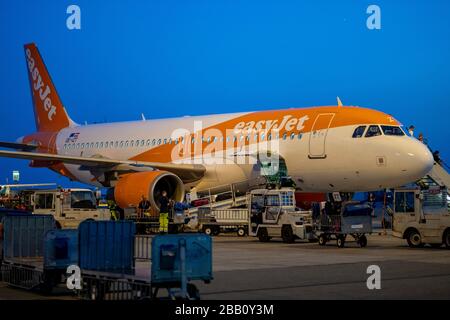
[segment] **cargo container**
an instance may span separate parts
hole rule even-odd
[[[199,294],[195,285],[189,282],[196,280],[201,280],[208,284],[213,279],[212,272],[212,242],[210,236],[202,234],[181,234],[179,235],[168,235],[156,236],[152,242],[152,260],[151,275],[152,287],[156,289],[153,292],[154,297],[158,297],[158,289],[165,288],[169,291],[169,296],[177,295],[174,289],[179,288],[178,297],[185,298],[195,299],[199,298]]]
[[[10,285],[26,289],[39,289],[47,293],[64,280],[67,268],[70,265],[78,263],[77,247],[78,237],[77,232],[68,230],[56,230],[55,221],[53,217],[49,215],[11,215],[3,218],[4,237],[3,248],[3,259],[1,269],[2,279]]]
[[[136,229],[135,224],[131,221],[92,221],[88,220],[81,223],[79,227],[79,266],[85,272],[93,271],[130,274],[134,274],[134,238]]]

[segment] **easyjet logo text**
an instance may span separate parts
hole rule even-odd
[[[56,113],[56,107],[53,105],[50,97],[51,91],[48,85],[44,83],[37,67],[34,59],[32,56],[30,49],[26,49],[26,53],[28,66],[32,79],[33,84],[32,85],[34,92],[35,90],[35,97],[37,92],[41,101],[42,101],[45,112],[47,112],[48,119],[51,120]]]
[[[256,132],[265,131],[278,131],[280,132],[284,130],[289,131],[295,130],[300,131],[304,128],[304,123],[310,118],[306,115],[299,118],[294,117],[291,115],[285,115],[281,120],[277,119],[271,120],[266,120],[243,122],[239,122],[234,128],[234,132],[238,133],[242,131],[247,132],[258,131]]]

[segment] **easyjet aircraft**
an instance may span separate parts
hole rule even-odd
[[[122,208],[136,205],[142,195],[147,195],[153,205],[157,207],[157,197],[162,189],[166,189],[173,198],[181,201],[186,189],[201,191],[212,187],[250,180],[263,173],[260,168],[271,165],[266,158],[277,159],[278,163],[273,162],[272,167],[284,167],[295,182],[298,189],[311,192],[354,191],[367,191],[402,185],[417,180],[429,172],[433,165],[433,158],[426,146],[405,134],[399,122],[389,115],[378,111],[359,107],[334,106],[236,113],[100,124],[79,125],[70,119],[64,107],[36,46],[28,43],[25,49],[36,122],[37,131],[18,139],[16,143],[2,142],[0,146],[17,150],[13,151],[0,150],[0,156],[31,160],[31,167],[47,167],[71,179],[98,186],[115,187],[116,200]]]

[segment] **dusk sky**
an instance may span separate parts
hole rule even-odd
[[[154,0],[142,1],[42,1],[0,1],[0,107],[1,141],[13,141],[36,130],[24,54],[23,45],[30,42],[37,44],[68,113],[78,123],[108,122],[139,119],[142,112],[149,119],[180,116],[326,105],[336,105],[336,95],[347,105],[365,106],[391,114],[406,126],[415,125],[417,134],[422,131],[432,148],[440,150],[444,160],[450,159],[450,150],[448,129],[450,100],[450,1],[399,1],[364,1],[360,0],[328,1],[197,1]],[[28,160],[0,159],[0,184],[12,179],[12,170],[20,170],[22,183],[55,182],[64,186],[70,186],[69,180],[46,169],[28,168]],[[373,3],[381,8],[381,30],[368,30],[366,8]],[[73,3],[81,8],[81,30],[68,30],[66,9]]]

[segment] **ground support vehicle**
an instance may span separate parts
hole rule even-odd
[[[450,213],[448,209],[447,197],[448,193],[447,188],[442,186],[430,186],[425,189],[418,187],[407,187],[394,189],[394,199],[392,208],[388,208],[388,213],[392,215],[392,235],[406,240],[409,246],[414,248],[421,247],[425,244],[429,244],[434,247],[440,247],[443,245],[450,249]]]
[[[285,243],[292,243],[297,239],[315,241],[311,217],[311,211],[303,211],[296,208],[295,201],[295,190],[292,188],[270,189],[260,189],[252,190],[248,195],[249,225],[249,235],[258,237],[261,242],[266,242],[275,237],[281,237]]]
[[[231,208],[229,209],[211,208],[205,207],[199,209],[198,213],[199,229],[208,235],[217,235],[222,232],[235,231],[238,236],[243,236],[248,235],[249,217],[249,212],[247,208],[239,209],[235,209]]]
[[[20,193],[25,205],[35,214],[50,214],[55,218],[57,228],[65,228],[76,229],[81,222],[86,219],[101,220],[110,220],[111,216],[109,208],[98,208],[96,204],[96,200],[94,192],[89,189],[61,189],[44,190],[40,189],[24,190]]]
[[[372,207],[366,204],[361,204],[358,202],[343,202],[340,206],[332,208],[328,206],[321,210],[319,216],[314,219],[314,231],[318,239],[319,245],[324,245],[331,240],[336,240],[337,246],[341,248],[345,246],[347,236],[352,236],[361,247],[367,247],[367,239],[366,234],[370,234],[372,231]]]

